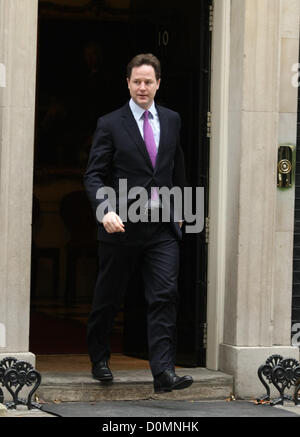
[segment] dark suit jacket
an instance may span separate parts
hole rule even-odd
[[[109,186],[113,188],[118,192],[119,184],[119,179],[126,179],[128,191],[133,187],[145,187],[149,193],[152,187],[169,187],[178,186],[183,189],[186,183],[183,152],[180,146],[180,129],[181,123],[179,114],[162,106],[156,105],[160,122],[160,141],[155,168],[153,167],[144,142],[130,108],[129,102],[125,106],[111,113],[99,118],[94,136],[87,168],[84,177],[84,184],[95,214],[98,206],[103,200],[96,199],[96,194],[99,188]],[[131,232],[108,234],[103,225],[99,223],[98,239],[108,242],[119,243],[135,237]],[[177,238],[181,239],[181,231],[178,223],[174,223],[173,213],[171,205],[171,225]],[[127,204],[130,205],[130,199]],[[130,222],[128,225],[130,230]]]

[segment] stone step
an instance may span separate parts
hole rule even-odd
[[[152,376],[149,370],[142,369],[132,370],[118,370],[114,371],[114,382],[108,385],[104,385],[92,378],[91,374],[86,372],[42,372],[42,382],[36,394],[39,401],[51,402],[91,402],[96,401],[156,399],[170,399],[193,400],[224,399],[228,398],[233,391],[233,377],[218,371],[213,371],[203,368],[199,368],[187,369],[181,368],[175,371],[179,376],[190,375],[194,378],[194,382],[188,389],[161,394],[155,394],[153,390],[153,381]]]

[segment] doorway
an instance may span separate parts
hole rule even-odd
[[[126,65],[133,56],[141,52],[152,52],[162,61],[162,82],[156,101],[180,113],[182,120],[182,144],[190,185],[205,187],[205,216],[208,216],[208,197],[209,139],[207,133],[207,114],[209,110],[210,62],[209,0],[199,2],[172,0],[147,2],[142,0],[77,2],[75,6],[66,1],[56,2],[39,0],[39,13],[36,118],[33,219],[31,313],[30,350],[37,355],[48,354],[86,353],[85,329],[91,302],[97,270],[95,227],[84,193],[82,181],[97,117],[121,106],[129,99],[125,77]],[[206,339],[206,284],[207,247],[204,231],[199,234],[186,234],[181,244],[181,263],[179,284],[180,298],[178,318],[178,336],[177,365],[205,366]],[[145,331],[145,305],[140,281],[131,286],[116,322],[112,340],[112,351],[142,358],[148,356]],[[40,334],[39,326],[43,326],[43,335]]]

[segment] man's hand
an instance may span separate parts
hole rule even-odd
[[[108,233],[125,232],[124,224],[123,223],[121,219],[115,212],[111,211],[104,215],[102,222],[105,229]]]
[[[183,224],[183,221],[180,221],[179,224],[180,229],[181,228]]]

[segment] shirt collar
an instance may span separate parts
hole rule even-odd
[[[146,110],[142,108],[134,102],[132,98],[131,97],[129,104],[133,114],[136,120],[140,120],[142,117],[145,111]],[[157,115],[157,111],[155,105],[155,103],[154,100],[151,106],[148,111],[150,111],[149,112],[153,118]]]

